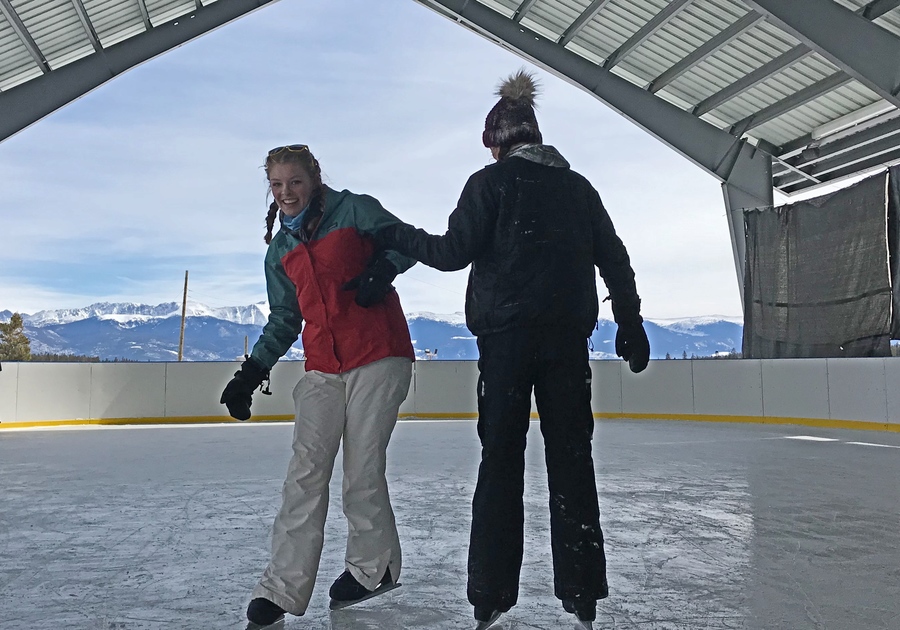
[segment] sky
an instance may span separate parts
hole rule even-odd
[[[267,184],[261,166],[268,148],[289,143],[307,143],[319,160],[328,186],[373,195],[398,218],[434,233],[443,233],[467,177],[492,161],[480,140],[485,116],[497,100],[494,91],[500,80],[522,67],[535,73],[542,86],[536,113],[545,142],[556,147],[597,188],[632,259],[644,317],[660,319],[716,315],[740,317],[741,303],[720,182],[581,90],[410,0],[281,0],[132,69],[0,144],[0,309],[31,314],[42,309],[77,308],[97,302],[181,302],[185,271],[189,272],[189,300],[214,307],[246,305],[266,300],[263,267]],[[419,264],[395,280],[405,312],[455,313],[463,310],[467,270],[445,274]],[[599,316],[612,319],[606,302]]]

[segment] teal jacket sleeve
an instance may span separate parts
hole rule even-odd
[[[354,207],[354,224],[359,232],[375,237],[379,230],[387,226],[403,223],[398,218],[385,209],[379,201],[373,197],[366,195],[356,195]],[[417,263],[415,259],[405,256],[394,250],[389,250],[384,253],[386,257],[398,269],[398,273],[403,273]]]
[[[259,340],[254,344],[251,355],[254,359],[270,370],[280,358],[288,351],[299,336],[303,320],[297,299],[296,288],[287,275],[281,263],[282,247],[278,247],[275,243],[282,244],[277,234],[267,253],[265,261],[265,272],[270,313]]]

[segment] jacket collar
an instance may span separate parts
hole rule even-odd
[[[537,163],[553,167],[564,168],[569,168],[570,164],[553,146],[541,144],[524,144],[513,149],[507,154],[506,158],[515,157],[519,157]]]

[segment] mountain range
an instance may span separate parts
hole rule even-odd
[[[83,308],[46,310],[31,314],[22,313],[26,335],[30,340],[32,353],[68,354],[95,357],[105,360],[177,361],[181,324],[181,304],[171,302],[155,305],[124,303],[97,303]],[[192,361],[229,361],[241,358],[247,344],[251,349],[268,318],[268,307],[264,302],[245,306],[214,308],[191,302],[186,309],[183,358]],[[739,318],[710,316],[669,320],[645,320],[645,327],[650,341],[653,358],[707,357],[741,350],[742,323]],[[451,360],[476,360],[478,355],[475,338],[467,328],[463,313],[447,314],[420,312],[406,314],[417,357],[424,359]],[[613,359],[616,323],[601,318],[590,339],[591,359]],[[303,359],[302,345],[299,340],[284,358],[291,360]],[[0,322],[8,322],[13,312],[4,309],[0,314]]]

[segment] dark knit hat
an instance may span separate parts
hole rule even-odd
[[[485,147],[507,148],[519,143],[542,143],[542,138],[535,115],[534,108],[535,97],[539,87],[532,75],[522,69],[510,76],[498,86],[496,93],[501,98],[487,115],[482,139]]]

